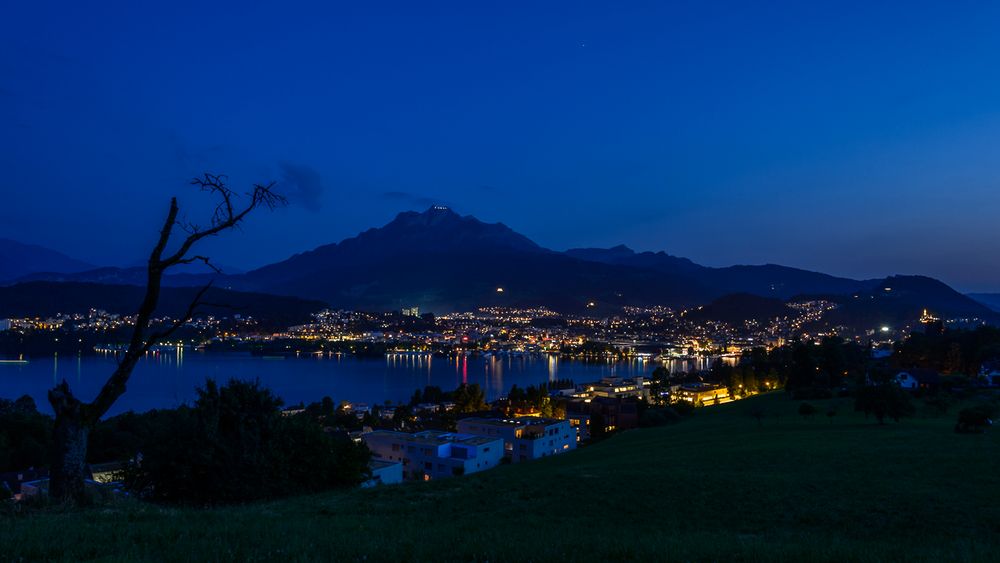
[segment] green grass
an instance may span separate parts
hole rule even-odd
[[[882,427],[852,412],[850,400],[814,401],[822,413],[807,422],[795,414],[799,403],[777,394],[700,410],[693,419],[670,427],[631,431],[574,453],[449,480],[325,494],[245,506],[214,509],[174,509],[131,502],[79,511],[44,510],[38,513],[0,516],[0,560],[254,560],[537,561],[588,560],[986,561],[1000,559],[1000,429],[984,435],[957,435],[951,430],[956,416],[921,417]],[[770,413],[761,427],[744,413],[758,405]],[[828,404],[839,405],[831,425],[824,414]]]

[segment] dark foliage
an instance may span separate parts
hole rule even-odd
[[[126,481],[130,488],[142,496],[161,502],[192,504],[234,503],[356,485],[367,476],[368,449],[345,438],[336,438],[326,433],[308,416],[282,416],[280,400],[258,384],[233,380],[221,388],[211,379],[199,392],[194,408],[177,409],[169,418],[170,425],[156,429],[151,439],[125,472]]]
[[[864,386],[858,390],[855,401],[855,410],[875,417],[880,424],[884,424],[887,418],[899,423],[901,418],[913,416],[915,409],[908,393],[892,382],[883,382],[872,385]]]
[[[1000,328],[989,326],[983,326],[973,330],[959,330],[931,331],[924,333],[915,333],[897,345],[892,359],[895,365],[903,368],[916,367],[933,369],[945,374],[955,374],[976,375],[983,362],[1000,359]]]
[[[993,424],[993,418],[996,413],[996,409],[993,405],[985,404],[975,406],[962,409],[958,415],[958,420],[954,430],[958,433],[983,433],[987,428]]]
[[[0,472],[20,470],[32,467],[45,467],[48,462],[48,453],[51,446],[52,418],[38,413],[34,400],[27,395],[15,400],[0,399]]]

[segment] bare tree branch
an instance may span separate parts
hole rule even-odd
[[[138,360],[158,342],[172,335],[192,317],[212,284],[205,285],[190,303],[184,316],[174,321],[166,330],[147,334],[161,291],[163,274],[169,269],[180,264],[202,262],[217,273],[222,273],[205,255],[188,255],[194,245],[203,239],[239,226],[248,214],[258,207],[273,208],[287,204],[287,200],[275,192],[273,182],[266,185],[256,184],[248,195],[250,201],[242,208],[235,207],[236,194],[225,185],[226,176],[205,173],[201,178],[192,179],[192,184],[221,198],[213,213],[210,227],[202,229],[190,222],[181,222],[177,219],[179,211],[176,198],[172,199],[168,213],[156,245],[150,255],[147,268],[147,281],[146,292],[140,305],[129,343],[121,361],[92,403],[85,405],[88,421],[95,423],[125,391],[125,386]],[[176,225],[187,234],[175,252],[163,257]]]

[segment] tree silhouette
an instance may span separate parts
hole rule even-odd
[[[207,227],[178,219],[179,209],[176,197],[172,198],[165,221],[147,263],[147,280],[144,297],[139,306],[127,348],[119,359],[117,366],[92,402],[85,403],[76,398],[65,380],[49,391],[48,398],[55,413],[50,479],[50,495],[56,501],[78,503],[85,500],[84,479],[89,435],[94,426],[122,395],[137,363],[153,346],[169,337],[193,317],[211,286],[211,282],[200,289],[181,317],[173,320],[162,329],[151,331],[151,323],[160,297],[163,274],[175,266],[200,262],[219,272],[207,256],[193,254],[193,248],[202,240],[239,226],[249,213],[260,207],[271,209],[286,204],[286,200],[273,190],[274,183],[264,185],[258,184],[247,194],[249,201],[242,207],[237,207],[239,195],[225,185],[226,177],[207,173],[190,183],[219,200]],[[176,228],[186,233],[174,252],[167,251]]]

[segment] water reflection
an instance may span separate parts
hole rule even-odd
[[[231,378],[258,379],[288,403],[317,401],[327,394],[336,399],[381,404],[386,400],[407,401],[415,390],[431,384],[449,391],[461,383],[481,385],[490,401],[506,394],[514,383],[522,388],[560,379],[569,379],[579,384],[614,375],[625,377],[647,376],[660,365],[674,372],[708,370],[715,358],[684,358],[659,361],[652,358],[637,358],[626,361],[585,362],[541,354],[476,356],[458,355],[436,361],[430,354],[391,354],[375,360],[340,354],[310,355],[278,361],[242,354],[224,354],[178,349],[145,356],[139,363],[125,394],[111,414],[131,409],[171,408],[195,400],[195,390],[211,377],[223,382]],[[97,355],[79,357],[69,364],[56,356],[31,359],[26,365],[7,364],[0,366],[0,397],[13,398],[26,394],[32,396],[41,408],[47,408],[46,391],[66,377],[74,380],[73,391],[83,400],[91,400],[117,364],[114,351]],[[723,358],[727,362],[735,362],[737,358]]]

